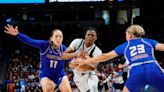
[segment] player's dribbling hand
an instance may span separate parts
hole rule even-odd
[[[71,63],[74,64],[80,64],[81,62],[81,58],[75,58],[71,60]]]
[[[82,66],[87,64],[87,60],[81,60],[79,64],[78,63],[78,67]]]
[[[16,36],[19,32],[18,31],[18,26],[15,27],[15,28],[11,25],[7,24],[4,28],[5,28],[5,31],[4,32],[8,34]]]

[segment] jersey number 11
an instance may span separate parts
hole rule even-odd
[[[50,60],[50,68],[56,68],[58,62],[55,60]]]

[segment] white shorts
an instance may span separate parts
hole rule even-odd
[[[74,74],[74,81],[76,85],[80,91],[81,92],[88,92],[86,91],[93,92],[98,92],[98,78],[95,72],[93,71],[84,71],[80,72],[82,71],[73,70]]]

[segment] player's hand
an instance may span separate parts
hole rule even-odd
[[[71,63],[70,62],[69,67],[74,68],[78,66],[78,64]]]
[[[87,52],[83,51],[77,51],[79,52],[75,52],[75,58],[82,58],[88,55]]]
[[[124,65],[120,64],[119,63],[118,68],[123,68],[123,66]]]
[[[71,60],[71,64],[80,64],[81,62],[81,58],[75,58]]]
[[[7,24],[5,27],[5,31],[4,32],[8,34],[16,36],[19,32],[18,31],[18,26],[15,27],[15,28],[11,25]]]
[[[85,65],[86,65],[88,61],[86,60],[80,60],[79,65],[78,63],[78,67]]]
[[[80,50],[80,56],[83,57],[88,55],[88,53],[87,52],[82,50],[81,52]]]
[[[89,59],[91,57],[89,56],[84,56],[84,60]]]
[[[124,68],[128,66],[128,64],[120,64],[119,63],[118,68]]]
[[[119,64],[118,67],[119,68],[123,68],[126,67],[122,64]]]
[[[75,58],[79,58],[81,56],[81,52],[75,52]]]

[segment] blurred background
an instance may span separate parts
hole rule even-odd
[[[132,24],[138,24],[143,26],[146,32],[145,37],[157,40],[164,43],[164,20],[163,3],[161,3],[161,0],[0,0],[0,92],[42,92],[39,81],[39,50],[21,43],[19,40],[12,36],[8,35],[3,32],[5,24],[11,24],[15,26],[19,26],[19,31],[35,39],[39,39],[48,40],[50,36],[53,29],[58,28],[62,30],[64,34],[64,38],[63,45],[64,43],[67,47],[73,39],[78,38],[84,38],[84,34],[87,27],[90,26],[97,28],[99,35],[98,39],[96,44],[102,49],[103,53],[107,52],[113,49],[118,45],[126,41],[125,36],[125,31],[128,26]],[[115,81],[117,81],[117,77],[121,76],[125,82],[126,81],[127,69],[118,69],[118,64],[123,64],[125,60],[123,56],[110,60],[110,62],[100,63],[97,70],[97,74],[99,77],[99,92],[121,92],[122,87],[117,88],[114,84],[119,84]],[[78,92],[78,91],[72,79],[73,75],[72,70],[66,62],[66,70],[70,80],[71,86],[74,92]],[[164,66],[164,56],[163,52],[155,51],[155,56],[162,68]],[[140,92],[158,92],[153,88],[148,85]]]

